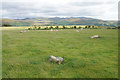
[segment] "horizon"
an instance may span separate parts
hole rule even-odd
[[[51,17],[31,17],[19,18],[0,18],[1,19],[7,19],[18,20],[16,19],[20,20],[28,18],[32,19],[33,18],[87,18],[85,19],[89,18],[87,19],[91,18],[89,19],[94,19],[106,21],[119,21],[117,20],[106,20],[95,18],[91,17],[87,17],[77,16],[79,17],[73,16],[68,17],[58,16],[51,16],[53,17],[49,16]]]

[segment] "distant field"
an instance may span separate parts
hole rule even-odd
[[[4,30],[2,31],[7,30],[22,30],[30,28],[28,27],[0,27],[0,29]]]
[[[3,28],[2,35],[2,57],[3,61],[2,66],[2,72],[3,78],[117,78],[118,76],[118,31],[116,28],[115,30],[111,29],[86,29],[82,30],[78,29],[68,29],[51,32],[50,30],[39,30],[29,31],[25,33],[20,33],[20,31],[26,29],[26,27],[22,28],[15,28],[11,27],[13,28]],[[58,65],[60,64],[50,63],[48,59],[50,55],[59,56],[64,57],[64,61],[63,64]],[[89,38],[90,36],[94,35],[96,34],[100,35],[101,38],[97,39],[93,39]],[[80,30],[77,33],[76,30]]]

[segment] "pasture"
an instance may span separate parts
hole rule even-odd
[[[51,32],[50,30],[32,30],[22,33],[20,33],[20,31],[25,29],[25,27],[23,28],[3,28],[2,33],[2,77],[5,78],[118,78],[118,30],[116,29],[82,29],[84,30],[76,29],[67,29],[55,31]],[[64,58],[63,64],[49,63],[48,59],[50,55],[59,56]],[[95,39],[91,39],[90,37],[97,34],[102,38]],[[77,33],[76,30],[80,30]]]

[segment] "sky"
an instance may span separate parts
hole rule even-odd
[[[120,0],[2,0],[1,4],[2,4],[0,11],[1,14],[0,15],[3,18],[17,19],[28,18],[45,17],[87,17],[100,19],[105,20],[118,20],[118,1]]]

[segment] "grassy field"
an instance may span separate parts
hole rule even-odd
[[[29,31],[25,33],[20,33],[20,29],[21,30],[26,28],[3,28],[2,37],[2,57],[3,61],[2,66],[3,70],[2,72],[3,78],[117,78],[118,76],[118,30],[104,29],[88,29],[80,30],[80,32],[76,32],[77,29],[69,29],[56,31],[52,32],[44,30],[39,30]],[[59,56],[64,57],[64,60],[63,64],[58,65],[60,64],[50,63],[48,59],[50,55]],[[101,38],[97,39],[92,39],[88,37],[92,36],[94,35],[97,34],[101,36]]]

